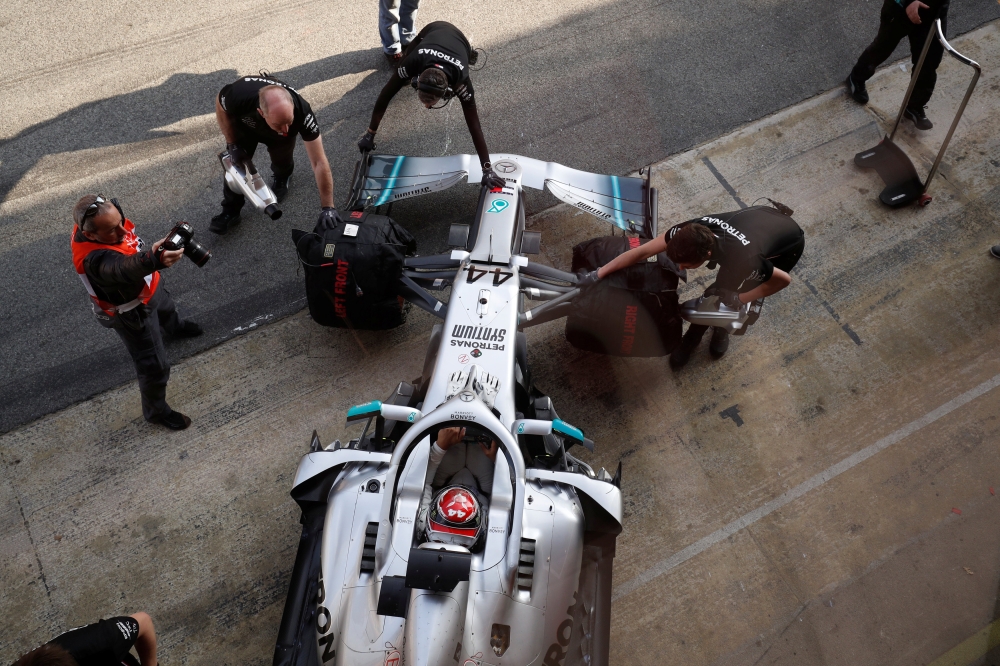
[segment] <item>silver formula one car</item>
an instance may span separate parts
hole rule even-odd
[[[351,407],[346,419],[365,423],[361,437],[323,447],[315,435],[309,453],[300,461],[291,495],[301,507],[303,529],[275,651],[274,665],[445,666],[607,665],[613,558],[622,518],[621,465],[615,475],[591,467],[571,454],[572,446],[594,447],[581,431],[560,419],[550,399],[534,388],[527,364],[524,328],[567,315],[577,292],[574,275],[530,262],[526,255],[538,251],[539,234],[526,231],[522,187],[547,188],[558,198],[619,227],[649,238],[655,234],[656,193],[645,179],[598,175],[514,155],[495,155],[492,165],[507,183],[501,188],[483,188],[472,226],[454,225],[450,233],[451,255],[408,258],[399,293],[443,321],[433,327],[423,373],[413,382],[399,382],[388,398]],[[423,158],[366,155],[356,169],[351,199],[357,210],[481,179],[475,155]],[[442,455],[445,428],[463,439]],[[451,287],[447,304],[430,293]],[[529,309],[527,301],[546,301]]]

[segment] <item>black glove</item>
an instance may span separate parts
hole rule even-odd
[[[317,225],[322,224],[327,227],[331,228],[342,222],[336,207],[323,207],[322,211],[319,217]]]
[[[367,130],[358,142],[359,149],[362,153],[374,151],[376,147],[375,140],[375,133],[371,132],[371,130]]]
[[[502,188],[506,185],[506,181],[492,170],[492,165],[488,162],[482,165],[483,175],[481,182],[483,186],[489,187],[491,189]]]
[[[740,300],[738,292],[721,288],[711,288],[711,295],[718,297],[718,302],[732,309],[740,309],[743,304]]]
[[[596,284],[601,279],[598,275],[598,270],[593,270],[588,272],[580,271],[577,275],[576,287],[582,289]]]
[[[245,151],[241,147],[234,143],[229,143],[227,146],[227,151],[234,165],[238,165],[242,166],[249,157]]]

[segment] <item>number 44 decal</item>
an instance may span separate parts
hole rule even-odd
[[[478,268],[471,264],[468,269],[468,283],[474,283],[489,273],[494,273],[493,286],[500,286],[513,276],[512,272],[502,270],[500,267],[490,270]]]

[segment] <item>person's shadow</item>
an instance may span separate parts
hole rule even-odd
[[[4,201],[12,190],[42,158],[84,150],[136,143],[171,136],[178,133],[156,130],[189,118],[214,112],[214,99],[221,88],[242,75],[254,75],[258,73],[225,69],[206,74],[176,73],[160,85],[84,104],[24,130],[8,140],[0,141],[0,202]],[[381,67],[384,60],[378,48],[343,53],[272,74],[297,89],[337,77]],[[366,105],[369,109],[388,73],[377,71],[367,77],[336,102],[325,108],[312,107],[320,116],[322,125],[330,126],[335,121],[357,114]]]

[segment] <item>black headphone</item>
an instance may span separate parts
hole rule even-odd
[[[411,78],[410,84],[415,90],[430,93],[440,98],[446,104],[453,98],[455,94],[451,87],[446,82],[444,86],[439,86],[419,81],[419,75]],[[441,108],[436,106],[434,108]]]

